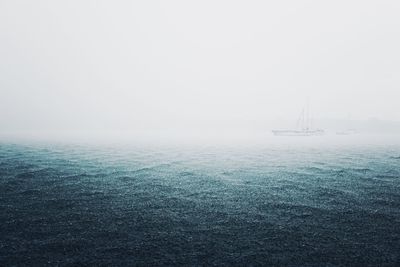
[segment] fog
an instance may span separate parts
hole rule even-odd
[[[2,0],[0,4],[0,133],[4,136],[29,136],[69,138],[83,136],[91,140],[104,135],[114,138],[144,136],[155,139],[167,136],[174,138],[223,136],[224,140],[237,136],[262,139],[275,127],[292,127],[306,103],[310,106],[314,123],[333,132],[338,129],[352,128],[371,133],[383,132],[400,133],[400,51],[400,1],[137,1],[28,1]]]

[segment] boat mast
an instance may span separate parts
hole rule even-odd
[[[309,112],[309,103],[307,99],[306,106],[306,130],[309,130],[310,126],[310,120],[309,115],[310,117]]]
[[[301,130],[304,130],[305,114],[305,109],[303,108],[298,119],[297,124],[297,128]]]

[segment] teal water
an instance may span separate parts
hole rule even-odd
[[[242,148],[228,147],[117,146],[26,144],[0,143],[0,266],[98,266],[224,265],[229,266],[398,266],[400,262],[400,146],[311,147],[267,146]]]

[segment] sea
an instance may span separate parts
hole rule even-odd
[[[400,266],[400,145],[359,143],[352,145],[295,145],[296,141],[251,145],[186,145],[116,144],[21,142],[2,141],[0,145],[0,266]]]

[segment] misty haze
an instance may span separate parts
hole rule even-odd
[[[99,1],[1,0],[0,8],[0,266],[332,266],[399,266],[400,260],[400,3],[393,0],[371,1],[293,1],[229,1],[225,0],[205,1]]]

